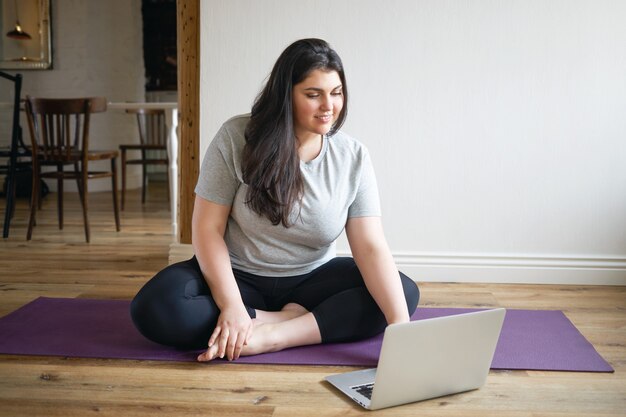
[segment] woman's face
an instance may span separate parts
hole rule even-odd
[[[301,142],[328,133],[338,117],[343,107],[344,100],[341,80],[338,73],[333,70],[328,71],[317,69],[312,71],[303,81],[293,86],[292,97],[295,135]]]

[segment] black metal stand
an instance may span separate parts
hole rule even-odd
[[[0,77],[10,80],[14,83],[14,103],[11,141],[9,153],[9,162],[7,172],[6,203],[3,230],[3,238],[8,238],[9,234],[10,223],[15,207],[15,184],[18,161],[18,156],[20,156],[20,150],[24,157],[29,154],[22,140],[22,134],[19,121],[21,94],[22,74],[11,75],[7,73],[0,71]]]

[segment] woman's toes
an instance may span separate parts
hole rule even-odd
[[[219,345],[215,344],[214,345],[210,347],[204,352],[197,357],[197,361],[204,362],[210,361],[216,358],[218,350],[218,346]]]

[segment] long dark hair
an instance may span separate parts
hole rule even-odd
[[[290,226],[289,216],[296,204],[301,200],[303,192],[303,181],[300,169],[300,161],[297,151],[293,119],[292,92],[293,86],[301,82],[314,70],[318,69],[337,72],[341,80],[344,102],[343,107],[328,135],[334,134],[344,123],[347,113],[347,89],[343,65],[339,55],[322,39],[303,39],[295,42],[286,48],[276,61],[268,80],[254,102],[251,112],[251,118],[245,131],[246,143],[243,152],[242,168],[244,181],[248,186],[246,202],[251,209],[260,215],[265,216],[275,225]]]

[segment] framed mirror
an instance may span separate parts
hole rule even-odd
[[[0,0],[0,69],[12,69],[16,70],[29,69],[50,69],[52,65],[51,30],[50,13],[50,0]]]

